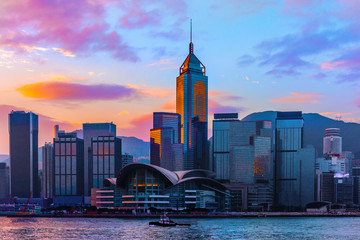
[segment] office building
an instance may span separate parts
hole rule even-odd
[[[10,194],[9,183],[9,168],[6,164],[6,163],[1,162],[3,163],[0,163],[0,198],[9,198]]]
[[[91,138],[95,137],[104,136],[110,136],[115,137],[116,135],[116,125],[112,123],[84,123],[83,126],[84,151],[84,195],[89,197],[91,193],[90,190],[92,186],[92,181],[93,177],[92,174],[93,170],[92,168],[93,164],[92,161],[92,157],[88,155],[91,153]]]
[[[122,167],[121,139],[116,137],[108,137],[93,137],[91,140],[91,154],[93,166],[92,167],[92,188],[103,188],[103,180],[106,178],[112,178],[116,176]]]
[[[353,200],[354,204],[360,205],[360,167],[353,167],[352,169],[353,187],[354,192],[353,193]]]
[[[82,196],[84,193],[84,140],[77,137],[76,133],[72,133],[58,132],[57,137],[53,139],[54,153],[54,190],[57,200],[59,196]]]
[[[11,197],[29,198],[29,196],[35,197],[39,197],[40,191],[38,177],[38,116],[31,112],[27,113],[22,111],[12,111],[9,115],[9,126],[10,160],[10,191]]]
[[[42,197],[45,198],[52,198],[54,195],[54,188],[53,190],[54,184],[54,154],[53,145],[50,143],[45,143],[45,144],[42,148],[41,146],[42,156]]]
[[[276,183],[275,188],[275,194],[277,207],[288,209],[294,209],[304,207],[308,203],[314,201],[315,169],[315,149],[312,147],[303,148],[303,135],[304,121],[302,116],[302,112],[277,112],[277,117],[275,121],[275,155],[276,159],[275,166],[275,179]]]
[[[338,204],[352,205],[354,201],[353,202],[354,198],[353,179],[348,175],[334,175],[335,189],[334,197],[335,195],[335,200],[334,202]]]
[[[243,211],[247,210],[260,211],[268,211],[272,208],[273,202],[273,172],[271,147],[272,126],[270,121],[239,121],[237,113],[214,114],[213,127],[213,140],[212,144],[213,148],[213,170],[216,174],[216,178],[220,181],[225,183],[230,190],[230,194],[234,196],[231,200],[231,211]]]
[[[197,116],[192,119],[193,139],[192,143],[193,142],[194,143],[193,148],[193,168],[196,169],[210,169],[209,166],[209,144],[207,138],[208,135],[207,130],[208,127],[207,122],[200,121],[200,120],[199,116]]]
[[[173,129],[173,135],[172,139],[173,143],[180,143],[181,141],[181,117],[180,115],[176,113],[162,112],[154,112],[153,115],[153,128],[169,128]]]
[[[151,164],[157,165],[172,171],[178,170],[176,171],[182,170],[183,166],[183,146],[180,142],[180,135],[181,137],[180,129],[180,115],[176,113],[154,112],[153,117],[153,126],[154,128],[150,130],[150,160]]]
[[[329,128],[325,130],[325,132],[326,136],[323,139],[323,154],[340,154],[342,151],[342,138],[340,135],[340,129],[338,128]]]
[[[213,122],[213,169],[216,174],[216,179],[233,182],[240,182],[250,184],[261,181],[269,182],[272,178],[271,138],[271,121],[239,121],[237,113],[227,113],[225,114],[215,114]]]
[[[121,169],[122,168],[129,164],[134,163],[134,160],[133,155],[132,155],[128,153],[124,153],[123,155],[122,153]]]
[[[193,169],[196,167],[208,166],[208,161],[207,154],[201,157],[199,155],[203,148],[203,146],[207,146],[207,133],[208,111],[208,78],[206,75],[206,68],[194,54],[192,41],[190,41],[189,48],[189,53],[179,70],[179,75],[176,80],[176,111],[181,117],[181,142],[183,145],[183,152],[184,156],[183,161],[183,170]],[[195,125],[202,125],[197,131],[197,132],[201,131],[200,137],[195,137]],[[199,117],[195,120],[197,124],[193,124],[194,117]],[[201,144],[200,148],[196,148],[196,144]],[[206,143],[202,142],[206,139]]]
[[[216,174],[216,179],[223,180],[230,179],[229,173],[230,165],[230,123],[234,121],[239,121],[237,113],[226,113],[222,114],[214,114],[213,126],[212,149],[212,164],[211,168]]]

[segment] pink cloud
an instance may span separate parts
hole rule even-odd
[[[236,112],[242,112],[243,110],[243,108],[239,107],[222,105],[217,101],[213,100],[209,100],[208,105],[208,114],[211,115],[215,113],[219,113]],[[167,111],[174,112],[176,111],[176,100],[174,99],[165,103],[162,107],[162,109]],[[209,92],[209,96],[211,92],[211,95],[216,95],[219,93],[215,91],[210,91]]]
[[[173,100],[167,101],[162,107],[162,109],[169,111],[171,111],[175,112],[176,110],[176,101],[174,98]]]
[[[235,95],[233,95],[227,92],[223,91],[219,91],[209,90],[208,95],[209,93],[209,97],[212,97],[217,98],[221,100],[231,100],[229,101],[233,100],[235,101],[237,100],[241,100],[242,98],[242,97]]]
[[[345,62],[343,61],[337,61],[335,62],[324,62],[322,63],[320,68],[323,69],[333,70],[336,69],[343,69],[348,67],[346,65],[345,67]]]
[[[39,99],[64,100],[110,100],[122,98],[129,98],[137,94],[137,90],[124,86],[118,85],[102,84],[88,85],[77,83],[54,81],[49,82],[40,82],[31,84],[27,84],[15,89],[25,97]]]
[[[276,102],[288,104],[309,103],[316,103],[320,101],[318,100],[324,96],[322,94],[314,93],[303,93],[291,92],[289,96],[287,96],[280,98],[270,100],[273,102]]]
[[[124,15],[120,17],[119,22],[120,26],[126,28],[132,29],[137,28],[141,28],[145,26],[150,25],[159,24],[161,20],[160,13],[159,15],[158,9],[152,10],[146,10],[144,6],[147,4],[142,0],[136,0],[138,1],[134,1],[126,2],[129,4],[123,3],[125,2],[120,3],[122,6],[123,10],[125,10],[125,14]]]
[[[244,109],[240,107],[228,106],[223,105],[215,101],[211,100],[209,100],[208,105],[208,109],[209,115],[213,115],[215,113],[236,113],[244,111],[242,110]]]
[[[117,32],[113,31],[109,31],[110,26],[105,20],[105,4],[101,1],[89,1],[85,0],[73,1],[18,1],[5,1],[0,9],[0,47],[5,47],[22,52],[27,51],[36,47],[45,47],[60,48],[65,52],[70,52],[77,55],[86,56],[95,51],[102,51],[109,52],[115,59],[130,61],[137,61],[138,57],[132,48],[125,43]]]
[[[52,142],[53,135],[54,131],[53,132],[54,125],[60,125],[62,129],[68,131],[72,131],[78,128],[81,128],[81,126],[78,126],[65,121],[59,121],[52,118],[46,115],[38,114],[39,118],[39,147],[44,145],[45,142]],[[0,124],[0,154],[9,154],[9,143],[8,120],[8,115],[12,110],[17,111],[24,111],[28,112],[30,110],[8,105],[0,105],[0,122],[4,124]]]

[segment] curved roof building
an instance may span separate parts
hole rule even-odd
[[[117,178],[109,178],[104,180],[105,189],[92,189],[92,205],[100,207],[118,207],[130,209],[137,208],[142,208],[146,209],[152,207],[164,209],[204,208],[218,210],[224,210],[226,198],[230,196],[228,189],[219,182],[214,179],[215,175],[213,172],[200,169],[174,172],[154,165],[148,164],[134,163],[126,166],[120,170]]]

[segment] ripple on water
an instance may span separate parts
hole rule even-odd
[[[360,218],[253,218],[231,219],[175,219],[179,222],[187,222],[191,223],[191,227],[181,226],[173,228],[166,228],[148,225],[149,220],[143,219],[115,219],[63,218],[0,218],[0,239],[84,239],[88,240],[93,239],[360,239]]]

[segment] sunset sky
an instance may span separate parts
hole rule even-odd
[[[241,118],[250,113],[268,110],[301,110],[305,112],[316,112],[332,118],[339,116],[345,121],[360,122],[360,13],[360,4],[358,0],[218,0],[157,0],[79,0],[75,1],[59,0],[0,0],[0,154],[8,154],[8,115],[11,110],[32,111],[40,116],[39,146],[52,139],[52,126],[59,123],[61,129],[70,130],[80,129],[83,122],[115,122],[119,136],[135,136],[148,141],[153,111],[175,111],[175,86],[180,66],[187,56],[189,40],[189,20],[193,18],[193,34],[194,52],[206,67],[209,83],[209,114],[216,112],[238,112]]]

